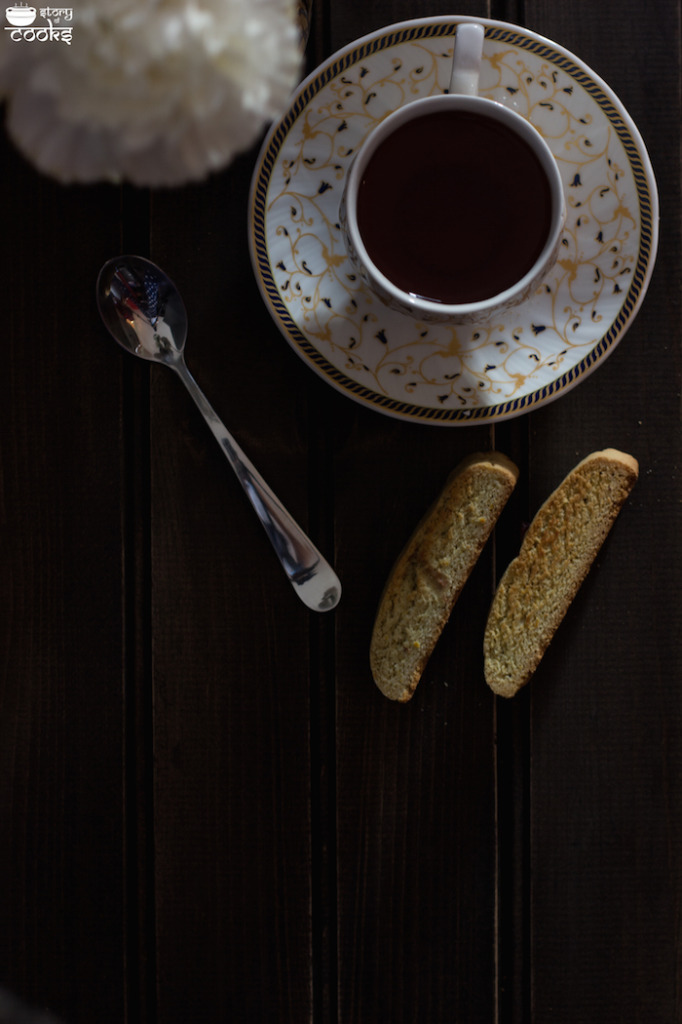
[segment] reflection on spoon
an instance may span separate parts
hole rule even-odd
[[[142,358],[163,363],[175,371],[181,378],[219,443],[266,531],[281,563],[299,598],[312,610],[327,611],[337,606],[341,595],[341,586],[336,574],[307,536],[288,513],[245,455],[212,408],[185,365],[184,350],[187,333],[187,315],[181,296],[172,281],[153,263],[139,256],[122,256],[106,262],[98,276],[96,292],[99,311],[106,327],[117,342],[128,351]]]

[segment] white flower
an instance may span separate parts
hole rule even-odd
[[[254,143],[266,124],[283,113],[300,72],[301,52],[295,0],[80,0],[82,6],[73,8],[72,31],[70,45],[58,38],[42,42],[14,38],[12,31],[0,31],[0,98],[6,98],[8,131],[18,147],[41,170],[65,182],[126,181],[145,186],[174,185],[200,178],[227,165],[234,156]]]

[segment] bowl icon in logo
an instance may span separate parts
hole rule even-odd
[[[6,18],[10,25],[17,27],[25,27],[31,25],[35,19],[37,10],[33,7],[18,5],[6,8]]]

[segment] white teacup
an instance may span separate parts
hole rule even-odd
[[[529,297],[556,260],[565,216],[564,192],[557,164],[543,137],[526,119],[498,102],[477,95],[484,30],[478,23],[461,23],[457,30],[450,92],[410,102],[382,120],[363,143],[348,174],[339,214],[349,255],[362,280],[388,305],[420,320],[459,323],[482,322]]]

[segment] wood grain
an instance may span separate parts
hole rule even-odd
[[[257,146],[204,183],[175,190],[61,186],[37,174],[2,136],[2,279],[5,317],[0,438],[2,550],[0,712],[0,987],[72,1024],[174,1024],[180,1022],[387,1024],[667,1024],[682,1019],[679,921],[682,896],[681,510],[680,391],[680,10],[673,1],[472,2],[456,13],[518,22],[563,44],[606,80],[638,124],[652,158],[661,196],[661,245],[654,278],[638,317],[606,363],[558,401],[504,424],[445,429],[389,419],[331,390],[289,348],[261,301],[249,262],[246,209]],[[493,590],[539,504],[584,454],[608,446],[620,447],[640,460],[640,480],[531,684],[512,702],[497,701],[482,681],[482,634]],[[520,483],[463,592],[411,703],[398,707],[381,696],[368,671],[369,638],[381,588],[397,554],[451,469],[468,453],[495,447],[518,462]],[[127,357],[104,335],[94,303],[94,280],[103,261],[123,249],[152,256],[177,280],[190,314],[187,362],[217,410],[279,496],[335,564],[345,590],[339,609],[315,617],[297,601],[219,448],[175,376]],[[444,0],[417,11],[403,0],[315,2],[307,58],[310,68],[363,34],[417,16],[453,14]]]

